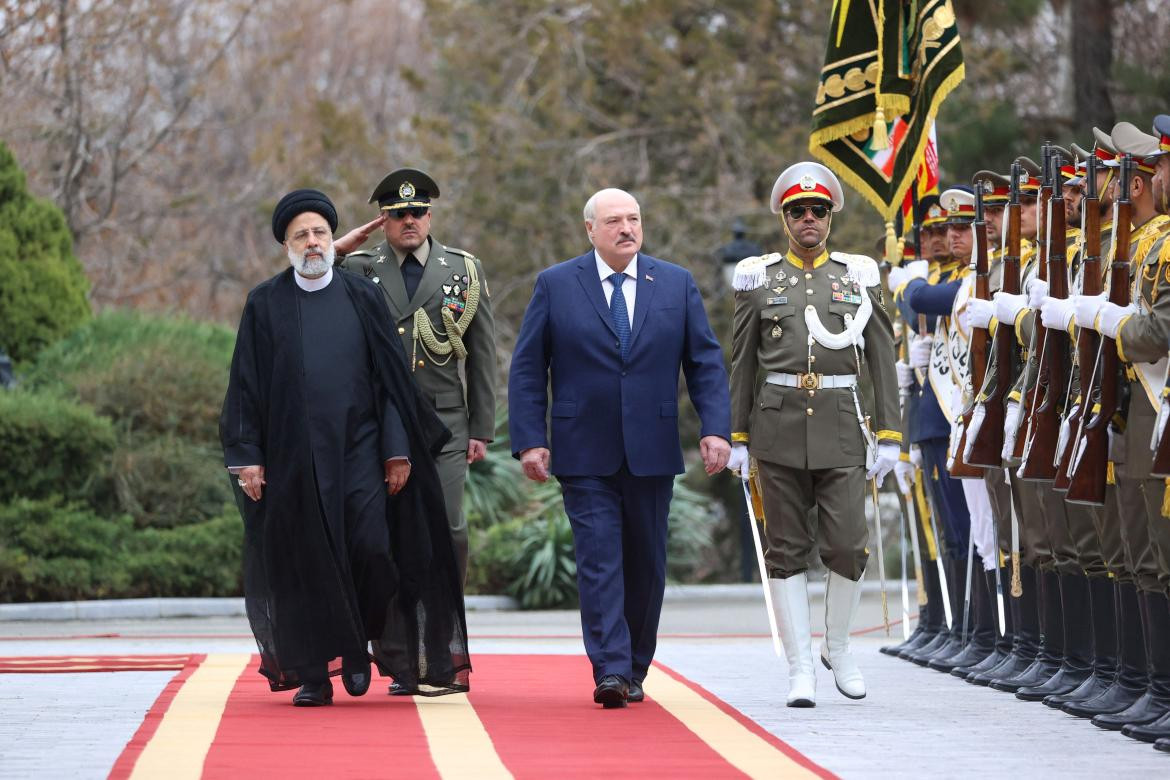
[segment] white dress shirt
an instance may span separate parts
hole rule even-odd
[[[631,327],[634,321],[634,309],[636,297],[637,263],[638,259],[636,254],[622,273],[625,275],[622,286],[622,291],[626,300],[627,312]],[[595,259],[607,305],[610,303],[614,287],[609,278],[614,272],[595,251]]]

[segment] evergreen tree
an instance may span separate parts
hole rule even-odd
[[[81,265],[73,253],[72,238],[61,210],[49,201],[33,197],[27,190],[25,174],[6,145],[0,141],[0,346],[17,362],[28,360],[42,348],[62,337],[91,315],[87,297],[89,284]]]

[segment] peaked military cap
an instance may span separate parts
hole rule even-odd
[[[1075,156],[1075,163],[1073,167],[1073,173],[1071,177],[1066,177],[1064,184],[1071,186],[1079,186],[1083,181],[1087,165],[1086,161],[1088,157],[1095,156],[1093,151],[1087,150],[1075,143],[1071,143],[1070,148]],[[1065,172],[1062,167],[1062,174]]]
[[[945,224],[949,225],[956,224],[967,224],[975,220],[975,201],[974,194],[971,188],[965,185],[954,185],[943,192],[940,198],[940,204],[946,211],[946,219]]]
[[[430,176],[419,170],[411,168],[400,168],[385,176],[374,190],[368,202],[372,203],[377,202],[381,211],[411,208],[428,208],[431,204],[431,199],[439,197],[439,187]]]
[[[940,202],[939,196],[935,194],[929,194],[922,197],[918,203],[917,221],[922,228],[940,226],[946,221],[946,213]]]
[[[1162,114],[1155,117],[1152,128],[1155,135],[1159,137],[1159,146],[1162,151],[1170,152],[1170,115]]]
[[[770,198],[770,210],[776,215],[790,202],[805,199],[821,199],[831,203],[833,212],[841,211],[844,204],[843,188],[835,174],[822,164],[807,161],[797,163],[784,170],[775,181]]]
[[[1020,178],[1020,190],[1021,194],[1030,195],[1036,195],[1041,187],[1042,183],[1039,177],[1042,172],[1040,165],[1027,156],[1021,156],[1016,158],[1015,162],[1020,164],[1023,170],[1024,175]]]
[[[1111,134],[1114,146],[1119,154],[1131,154],[1138,170],[1153,175],[1158,156],[1165,153],[1160,147],[1159,138],[1143,132],[1131,123],[1127,122],[1119,122],[1114,127]],[[1114,165],[1120,165],[1119,158],[1114,161]]]
[[[1094,126],[1093,131],[1095,143],[1094,150],[1094,155],[1103,162],[1108,163],[1117,159],[1117,151],[1110,134]]]
[[[982,188],[984,204],[994,206],[1008,203],[1010,195],[1010,177],[988,170],[980,170],[972,177],[972,185]]]

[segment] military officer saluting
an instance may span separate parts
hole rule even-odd
[[[729,468],[747,469],[749,451],[758,464],[766,522],[768,575],[778,624],[789,667],[788,706],[815,706],[815,678],[811,642],[807,580],[808,559],[816,541],[829,574],[826,597],[826,636],[820,652],[822,662],[832,670],[838,690],[854,700],[865,696],[864,680],[849,650],[849,630],[861,593],[860,581],[868,559],[868,534],[864,511],[868,476],[881,482],[898,460],[901,441],[892,326],[883,306],[878,267],[870,257],[826,251],[832,213],[843,208],[843,192],[837,177],[821,164],[803,161],[786,169],[774,183],[770,204],[789,240],[789,251],[745,259],[736,267],[733,357],[731,378],[733,455]],[[862,370],[871,375],[876,403],[872,420],[862,412],[857,387]],[[808,514],[815,505],[820,520],[810,524]]]
[[[432,199],[439,197],[439,188],[432,178],[417,169],[401,168],[388,174],[375,188],[369,202],[378,204],[381,216],[335,241],[340,266],[367,276],[382,291],[421,393],[434,403],[439,417],[453,435],[438,458],[438,468],[461,576],[466,580],[469,531],[461,508],[468,465],[482,459],[495,431],[496,344],[489,292],[481,261],[463,250],[444,246],[430,236]],[[379,226],[387,239],[369,250],[356,250]],[[460,377],[460,363],[466,379]]]

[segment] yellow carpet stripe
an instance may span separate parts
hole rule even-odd
[[[427,738],[431,756],[441,777],[450,779],[459,778],[512,778],[495,749],[491,739],[466,694],[453,694],[435,698],[415,697],[416,706]]]
[[[749,730],[702,696],[673,677],[652,667],[645,681],[645,688],[651,698],[681,722],[736,768],[752,778],[814,778],[818,776],[797,763],[777,748]]]
[[[229,696],[237,680],[251,659],[251,654],[209,654],[201,665],[185,682],[173,699],[157,729],[139,757],[131,774],[132,780],[143,778],[164,778],[175,780],[200,777],[206,757],[218,728]]]

